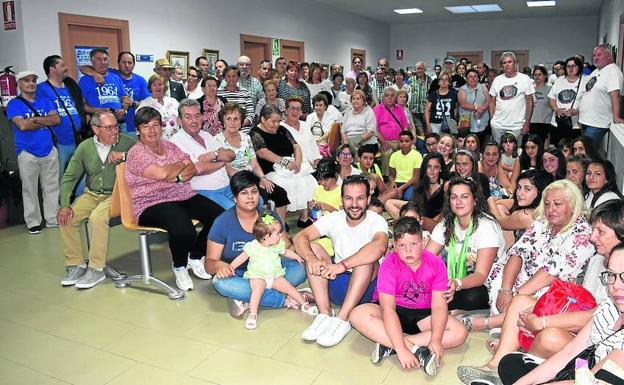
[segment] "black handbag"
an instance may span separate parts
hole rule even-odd
[[[561,130],[570,131],[573,129],[572,118],[571,116],[561,116],[556,114],[555,116],[555,120],[557,124],[557,128]],[[579,76],[579,84],[578,82],[576,93],[571,105],[570,104],[570,108],[572,108],[576,99],[576,97],[580,88],[581,78],[583,77]]]

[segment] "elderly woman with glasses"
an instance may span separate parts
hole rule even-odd
[[[337,148],[336,153],[336,159],[338,163],[340,169],[339,174],[339,183],[347,177],[351,175],[358,175],[363,172],[354,165],[355,157],[356,153],[352,146],[348,144],[342,144]]]

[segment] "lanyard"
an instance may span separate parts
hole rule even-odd
[[[454,233],[450,240],[447,257],[449,279],[460,279],[466,276],[466,271],[467,249],[470,242],[473,229],[473,221],[471,220],[468,226],[463,242],[459,256],[456,255],[457,252],[456,247],[456,236]],[[456,218],[453,225],[458,227],[458,222]]]

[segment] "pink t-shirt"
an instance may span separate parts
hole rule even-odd
[[[446,266],[440,257],[424,249],[421,256],[421,263],[415,272],[400,259],[397,253],[393,252],[387,255],[380,267],[377,279],[377,286],[373,297],[373,301],[378,301],[379,297],[379,292],[395,296],[396,305],[401,307],[413,309],[430,309],[432,301],[432,291],[442,291],[447,290],[448,276]]]
[[[147,178],[142,175],[148,166],[153,165],[165,166],[186,159],[190,159],[189,155],[183,152],[174,144],[168,141],[162,140],[161,145],[165,153],[164,157],[159,157],[141,142],[137,142],[128,152],[127,156],[125,177],[131,192],[131,196],[134,214],[137,220],[143,211],[147,208],[163,202],[181,201],[189,199],[197,194],[191,187],[189,182],[179,183],[168,181],[161,181]]]
[[[377,128],[379,132],[384,140],[398,140],[400,132],[403,130],[408,130],[408,123],[406,114],[404,108],[398,105],[394,105],[390,110],[394,114],[401,124],[399,125],[390,112],[386,108],[383,103],[380,103],[375,106],[373,110],[377,123]]]

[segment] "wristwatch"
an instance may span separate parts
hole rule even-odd
[[[177,175],[176,176],[176,182],[179,183],[183,183],[184,181],[183,177],[179,174]]]

